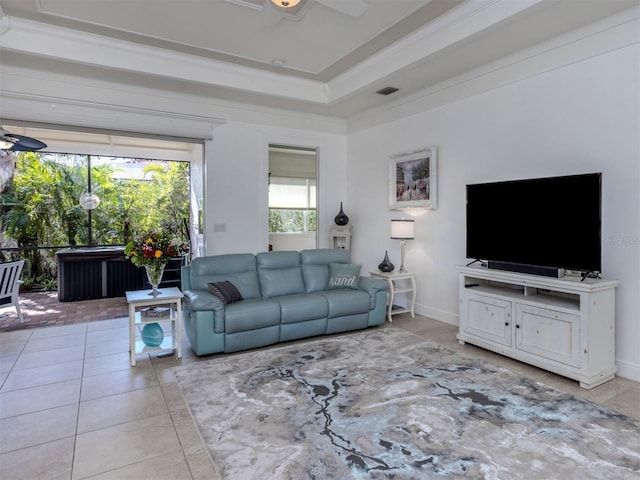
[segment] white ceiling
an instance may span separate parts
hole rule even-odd
[[[306,0],[287,15],[266,0],[0,0],[0,54],[4,65],[111,80],[131,85],[173,90],[268,106],[346,118],[451,78],[498,59],[639,4],[639,0]],[[344,14],[329,6],[336,2],[350,5],[346,9],[363,9],[362,14]],[[398,92],[385,97],[374,93],[387,85],[399,88]]]

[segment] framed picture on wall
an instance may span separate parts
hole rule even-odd
[[[428,147],[422,150],[393,155],[389,162],[389,205],[391,209],[398,210],[408,208],[423,208],[436,209],[436,185],[437,151],[436,147]]]

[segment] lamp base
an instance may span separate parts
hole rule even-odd
[[[402,239],[400,243],[401,249],[401,263],[399,271],[399,273],[407,273],[406,269],[404,267],[405,247],[405,241],[403,240]]]

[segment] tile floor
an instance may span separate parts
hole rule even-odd
[[[128,355],[128,327],[126,318],[0,333],[0,476],[3,480],[70,479],[175,479],[182,480],[218,478],[200,439],[172,372],[172,367],[207,360],[193,356],[185,336],[182,360],[172,357],[161,358],[139,355],[137,367],[130,367]],[[455,338],[456,327],[419,316],[400,315],[383,328],[402,328],[446,345],[466,355],[478,356],[515,371],[640,419],[640,383],[618,378],[587,392],[575,382],[469,345],[460,346]]]

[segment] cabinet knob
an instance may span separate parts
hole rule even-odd
[[[518,328],[519,330],[520,326],[521,325],[516,324],[516,328]]]
[[[509,326],[509,322],[505,322],[505,326]]]

